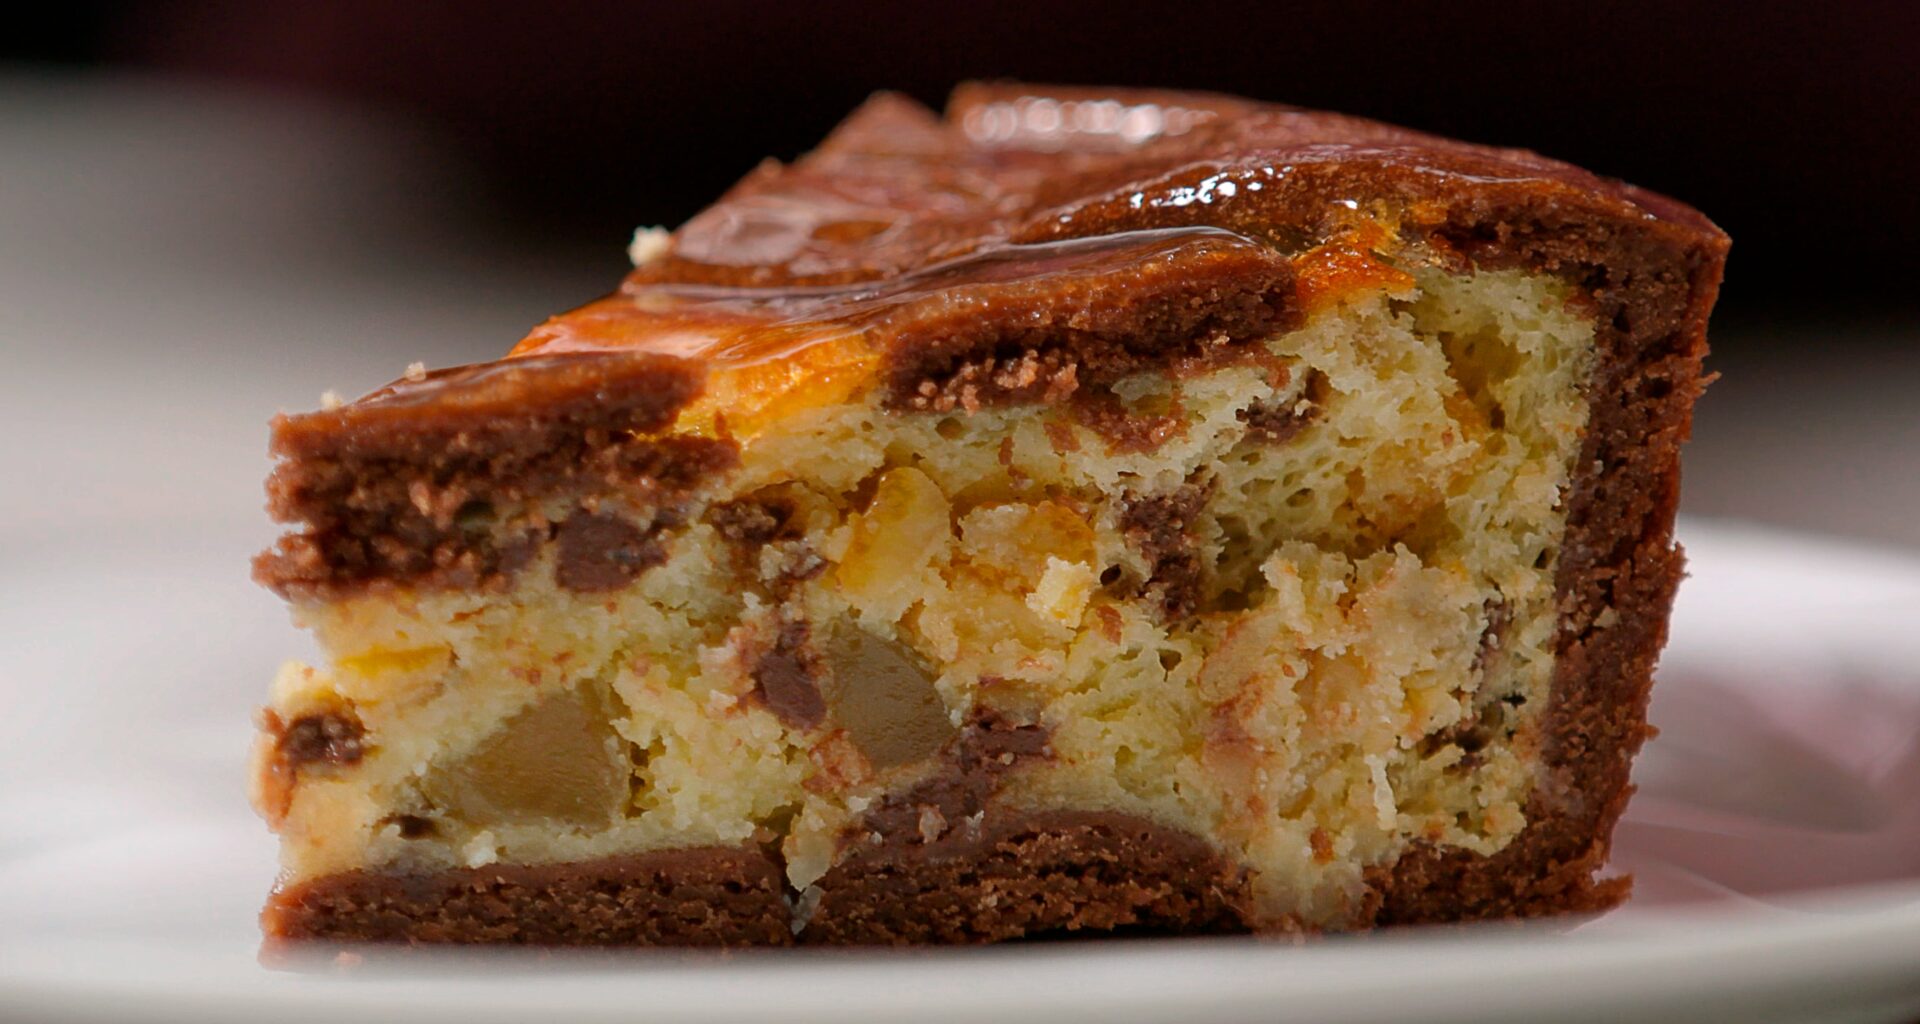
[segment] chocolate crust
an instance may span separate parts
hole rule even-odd
[[[981,943],[1083,931],[1200,934],[1247,932],[1247,877],[1194,836],[1125,814],[1070,812],[1021,814],[990,809],[978,827],[953,829],[935,843],[887,843],[869,850],[855,845],[819,884],[822,896],[801,937],[807,943],[874,945]]]
[[[1597,351],[1587,391],[1590,418],[1565,496],[1567,521],[1556,570],[1557,625],[1553,682],[1542,725],[1543,751],[1523,833],[1491,858],[1418,846],[1373,879],[1381,925],[1603,911],[1627,898],[1630,878],[1596,879],[1607,859],[1613,828],[1631,795],[1630,762],[1652,731],[1645,720],[1650,688],[1685,559],[1672,534],[1680,496],[1680,449],[1690,432],[1694,405],[1706,386],[1707,322],[1722,279],[1728,240],[1696,214],[1674,216],[1694,230],[1677,236],[1638,225],[1571,222],[1538,204],[1528,218],[1491,227],[1465,227],[1458,213],[1440,234],[1477,267],[1519,266],[1563,275],[1593,302]],[[1624,185],[1619,194],[1658,205],[1665,202]]]
[[[758,849],[710,847],[608,858],[582,863],[447,870],[416,876],[358,872],[329,876],[274,892],[262,914],[262,927],[270,940],[305,940],[570,946],[720,946],[787,945],[792,939],[780,866]]]
[[[1157,606],[1163,621],[1178,621],[1191,615],[1199,605],[1199,596],[1205,573],[1190,522],[1213,493],[1213,480],[1188,481],[1168,495],[1125,496],[1117,519],[1127,541],[1139,550],[1151,570],[1141,589]]]
[[[796,940],[779,866],[760,851],[741,848],[701,848],[551,865],[444,870],[414,877],[360,871],[325,877],[274,893],[261,917],[267,940],[567,946],[677,946],[886,945],[987,942],[1072,932],[1233,933],[1246,931],[1247,878],[1196,837],[1124,813],[1026,813],[995,810],[980,827],[928,844],[888,845],[883,853],[853,853],[820,882],[822,897]]]
[[[973,261],[930,276],[919,286],[931,294],[883,317],[874,331],[885,354],[887,400],[893,407],[930,411],[974,410],[982,405],[1064,401],[1086,386],[1098,387],[1147,368],[1182,362],[1205,366],[1235,357],[1237,347],[1300,325],[1291,264],[1274,252],[1227,232],[1197,231],[1056,240],[1039,255],[1008,248],[1011,258]],[[1027,276],[1013,281],[995,280],[994,262],[1008,263]],[[952,281],[954,275],[987,277],[984,282]]]
[[[302,527],[254,560],[254,579],[289,599],[334,598],[384,581],[450,588],[483,587],[522,568],[559,527],[538,514],[509,515],[508,509],[525,502],[615,495],[640,512],[667,510],[698,482],[732,466],[738,451],[729,441],[646,435],[670,425],[679,408],[701,391],[697,370],[669,357],[643,353],[551,355],[443,371],[392,385],[340,408],[274,419],[272,451],[280,460],[267,485],[270,512],[277,520]]]

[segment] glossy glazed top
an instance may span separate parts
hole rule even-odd
[[[635,268],[614,294],[537,326],[509,357],[648,352],[681,362],[705,383],[705,407],[787,408],[791,396],[838,398],[898,365],[915,368],[950,335],[971,330],[981,351],[1007,348],[1008,338],[977,327],[997,321],[1014,334],[1036,319],[1067,331],[1076,312],[1138,286],[1143,265],[1156,264],[1159,278],[1204,277],[1232,259],[1268,298],[1303,314],[1355,289],[1403,288],[1409,281],[1391,262],[1499,259],[1509,223],[1575,237],[1578,245],[1604,250],[1610,237],[1676,252],[1725,244],[1712,224],[1682,204],[1524,151],[1474,146],[1356,118],[1202,94],[971,83],[957,90],[944,119],[907,99],[883,93],[859,108],[814,151],[789,166],[769,161],[673,234],[664,252]],[[405,393],[409,406],[493,374],[475,367],[388,389],[361,401],[382,404]]]

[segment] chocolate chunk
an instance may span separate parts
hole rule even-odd
[[[1289,441],[1322,415],[1326,383],[1325,376],[1316,370],[1311,374],[1300,396],[1278,401],[1258,401],[1238,411],[1235,416],[1247,425],[1247,437],[1260,443],[1276,445]]]
[[[1297,400],[1279,403],[1256,402],[1236,412],[1236,417],[1247,425],[1247,437],[1265,444],[1276,445],[1289,441],[1309,424],[1318,410],[1313,405],[1300,410]]]
[[[1198,609],[1205,572],[1191,522],[1212,495],[1213,481],[1190,481],[1168,494],[1124,497],[1117,520],[1127,540],[1148,560],[1152,570],[1141,591],[1158,603],[1163,621],[1183,620]]]
[[[663,563],[667,558],[664,546],[655,538],[626,518],[610,513],[575,512],[561,525],[556,533],[557,549],[555,575],[560,587],[579,592],[596,592],[614,590],[625,586],[647,569]]]
[[[1496,597],[1485,604],[1486,624],[1482,631],[1470,672],[1477,678],[1484,677],[1493,660],[1498,657],[1504,643],[1505,635],[1511,624],[1511,608],[1503,598]]]
[[[731,545],[733,567],[745,578],[762,582],[774,603],[784,601],[799,584],[819,576],[829,564],[806,543],[792,543],[805,538],[804,499],[788,487],[777,485],[731,501],[717,503],[709,508],[704,518]],[[764,564],[760,556],[765,545],[783,542],[782,558],[772,566]]]
[[[753,497],[715,504],[708,512],[707,519],[723,537],[736,544],[756,548],[777,539],[787,539],[799,533],[792,529],[796,508],[793,502],[779,497]]]
[[[983,708],[976,711],[959,736],[955,761],[962,771],[998,774],[1020,761],[1051,756],[1051,732],[1044,724],[1018,721],[995,709]]]
[[[1456,724],[1422,739],[1419,749],[1422,757],[1431,757],[1447,747],[1457,747],[1463,755],[1456,765],[1469,770],[1482,763],[1481,752],[1506,730],[1507,707],[1516,707],[1526,702],[1523,694],[1496,695],[1482,690],[1475,696],[1476,703]],[[1511,625],[1511,607],[1503,598],[1496,596],[1485,603],[1486,624],[1482,631],[1469,672],[1473,680],[1483,684],[1495,660],[1499,658],[1505,636]]]
[[[1457,747],[1462,753],[1462,758],[1455,764],[1467,769],[1478,767],[1484,760],[1479,756],[1506,728],[1506,705],[1496,700],[1481,707],[1450,727],[1421,739],[1419,750],[1422,757],[1431,757],[1448,747]]]
[[[805,622],[788,622],[781,627],[772,646],[757,659],[751,673],[754,683],[753,696],[785,724],[794,729],[811,729],[820,724],[826,715],[826,704],[819,687],[819,657],[809,644],[810,628]]]
[[[300,716],[287,725],[277,741],[276,749],[284,763],[293,769],[314,763],[349,765],[359,762],[364,753],[364,727],[350,711],[341,710]]]
[[[1164,413],[1128,410],[1111,391],[1106,389],[1089,389],[1078,394],[1070,405],[1074,419],[1104,440],[1108,454],[1136,454],[1153,452],[1167,441],[1185,435],[1187,425],[1177,405]]]
[[[941,768],[906,791],[890,794],[864,816],[857,834],[879,834],[883,844],[929,842],[939,837],[926,835],[925,823],[936,820],[951,828],[982,813],[991,794],[998,788],[1002,776],[1023,763],[1051,756],[1051,731],[1042,724],[1018,722],[994,709],[980,708],[941,753]]]

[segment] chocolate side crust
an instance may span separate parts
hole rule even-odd
[[[933,843],[884,842],[869,849],[857,846],[818,883],[823,894],[801,937],[807,943],[881,945],[932,943],[983,943],[1058,933],[1130,931],[1175,934],[1233,933],[1249,930],[1243,910],[1248,900],[1246,877],[1196,837],[1124,814],[1064,812],[1021,814],[989,810],[978,827],[955,829]]]
[[[1382,925],[1601,911],[1627,898],[1630,878],[1595,879],[1607,858],[1613,829],[1632,792],[1629,776],[1632,759],[1651,731],[1645,721],[1654,665],[1665,642],[1672,600],[1683,572],[1683,555],[1671,536],[1680,494],[1680,448],[1690,433],[1693,409],[1706,384],[1707,320],[1721,281],[1728,241],[1715,231],[1675,247],[1620,229],[1609,237],[1555,227],[1543,219],[1494,233],[1454,225],[1456,249],[1480,267],[1524,266],[1572,276],[1595,303],[1597,356],[1588,389],[1589,423],[1566,495],[1567,523],[1556,569],[1556,603],[1563,611],[1556,635],[1556,660],[1539,774],[1526,810],[1529,824],[1515,840],[1491,858],[1418,846],[1372,879]]]
[[[261,917],[268,939],[572,946],[717,946],[786,945],[792,939],[780,865],[757,849],[712,847],[616,857],[589,862],[533,866],[500,865],[411,876],[356,872],[326,877],[274,893]]]
[[[397,579],[450,588],[483,586],[518,569],[559,527],[539,518],[503,522],[501,508],[524,499],[616,494],[643,513],[667,512],[695,483],[733,465],[738,450],[728,441],[693,438],[653,438],[703,386],[697,367],[672,358],[644,353],[551,355],[437,372],[417,381],[399,381],[348,406],[274,420],[272,451],[281,460],[268,482],[269,510],[277,520],[303,527],[254,560],[254,578],[285,597],[339,595],[374,582]]]

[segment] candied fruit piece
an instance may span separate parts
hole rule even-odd
[[[935,688],[933,678],[908,647],[851,625],[832,630],[823,650],[829,671],[822,689],[835,719],[875,768],[885,768],[918,760],[936,753],[955,732],[946,707]]]
[[[617,815],[629,791],[629,769],[599,695],[589,686],[550,696],[514,716],[463,758],[435,770],[423,783],[424,794],[441,810],[473,824],[557,821],[581,825],[605,825]]]
[[[1095,535],[1085,516],[1058,502],[1044,501],[1034,504],[1013,503],[975,509],[962,519],[962,550],[974,564],[1018,579],[1023,590],[1035,588],[1054,562],[1090,564],[1095,560]]]
[[[1025,600],[1028,607],[1052,623],[1068,627],[1077,626],[1098,585],[1098,577],[1086,563],[1070,562],[1049,556],[1045,571]]]
[[[881,475],[867,511],[850,517],[851,536],[837,571],[837,579],[848,600],[865,614],[891,622],[905,612],[925,589],[922,574],[928,564],[943,555],[952,537],[947,498],[936,483],[919,470],[900,466]]]
[[[451,658],[447,648],[437,646],[403,649],[374,648],[359,654],[337,658],[336,664],[343,671],[370,677],[393,673],[415,673],[442,668]]]
[[[1301,303],[1309,310],[1317,311],[1354,297],[1374,292],[1403,293],[1415,285],[1412,276],[1378,258],[1372,251],[1383,239],[1384,232],[1376,225],[1370,224],[1353,235],[1322,244],[1293,258],[1296,289]]]

